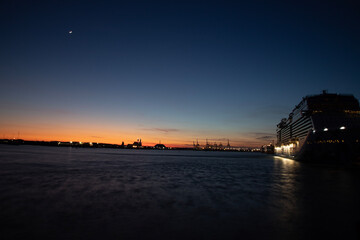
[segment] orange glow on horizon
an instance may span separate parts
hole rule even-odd
[[[182,136],[178,134],[163,136],[153,136],[147,133],[143,134],[139,133],[135,134],[114,134],[102,132],[101,138],[98,134],[89,135],[86,131],[79,131],[77,132],[69,130],[53,130],[39,131],[35,135],[32,130],[22,129],[18,131],[13,131],[1,129],[1,133],[0,138],[9,139],[21,139],[29,141],[50,141],[71,142],[69,141],[78,142],[94,142],[121,145],[123,141],[125,145],[131,144],[141,138],[143,146],[154,146],[160,143],[168,147],[192,148],[195,140],[190,137]],[[266,143],[255,142],[250,139],[239,140],[235,139],[234,140],[230,139],[230,145],[233,147],[258,147]],[[225,146],[227,145],[227,141],[209,141],[210,144],[216,143]],[[202,138],[199,142],[200,146],[205,146],[206,142],[206,138]]]
[[[131,144],[139,139],[142,139],[143,146],[154,146],[160,142],[168,147],[179,147],[192,148],[194,142],[197,138],[200,146],[205,146],[207,138],[210,144],[218,143],[227,146],[227,139],[229,139],[231,147],[259,147],[269,142],[261,141],[251,136],[244,134],[242,137],[240,133],[229,132],[222,132],[215,130],[201,130],[190,128],[186,129],[166,128],[162,129],[158,128],[149,128],[125,122],[118,124],[94,121],[84,119],[71,120],[59,118],[48,119],[45,123],[40,120],[36,121],[28,121],[16,119],[10,119],[13,121],[0,121],[0,138],[11,139],[20,139],[34,141],[55,141],[68,142],[72,141],[81,142],[95,142],[121,145],[123,141],[125,145]]]
[[[88,142],[97,143],[114,144],[121,145],[124,141],[124,145],[131,144],[140,139],[135,137],[134,138],[128,137],[123,139],[120,137],[112,137],[110,136],[106,138],[97,138],[87,137],[79,135],[76,135],[76,137],[72,137],[59,135],[54,136],[54,135],[48,136],[50,135],[26,135],[25,137],[22,133],[19,137],[14,134],[4,134],[1,138],[6,139],[21,139],[27,141],[48,141],[48,142],[52,141],[67,142]],[[193,141],[185,139],[184,140],[180,140],[165,141],[161,141],[161,144],[163,144],[167,147],[178,148],[193,148]],[[238,142],[230,141],[231,147],[258,147],[264,144],[263,143],[243,142]],[[154,146],[159,143],[156,138],[150,139],[145,139],[141,138],[142,141],[142,146]],[[205,146],[205,142],[199,142],[201,147]],[[225,147],[228,143],[224,142],[221,144]],[[215,142],[210,142],[211,145]],[[216,143],[220,145],[220,142]]]

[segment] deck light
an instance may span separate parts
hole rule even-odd
[[[341,130],[345,130],[347,128],[345,126],[341,126],[340,129]]]

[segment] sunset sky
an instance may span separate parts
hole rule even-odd
[[[233,146],[259,146],[275,138],[276,124],[292,110],[305,95],[320,93],[323,89],[337,93],[351,94],[360,99],[360,5],[355,1],[233,1],[21,1],[5,0],[0,2],[0,82],[0,138],[20,138],[30,140],[87,141],[121,144],[123,140],[127,145],[140,137],[145,145],[153,145],[160,142],[168,146],[190,146],[197,138],[202,145],[206,140],[226,144],[228,138]]]

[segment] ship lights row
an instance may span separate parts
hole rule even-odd
[[[298,144],[291,143],[287,145],[281,145],[281,147],[275,147],[275,152],[291,154],[295,147],[296,149],[297,145]]]
[[[311,141],[307,141],[307,144],[318,144],[333,143],[343,143],[346,141],[342,139],[343,140],[336,140],[338,139],[334,140],[330,139],[331,140],[327,140]],[[360,142],[359,139],[356,139],[355,142],[358,143]],[[282,149],[280,148],[278,147],[278,149]],[[352,142],[351,140],[350,142]]]
[[[341,130],[345,130],[347,128],[345,126],[341,126],[339,129]],[[324,128],[323,131],[326,132],[329,130],[328,128]],[[317,130],[313,130],[313,133],[317,132],[315,131]]]

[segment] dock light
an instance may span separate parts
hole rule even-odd
[[[324,128],[323,132],[324,131],[328,131],[328,128]]]
[[[345,126],[341,126],[340,129],[341,130],[345,130],[347,128]]]

